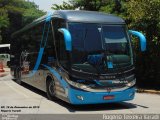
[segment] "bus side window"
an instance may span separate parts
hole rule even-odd
[[[60,51],[59,55],[60,53],[59,58],[60,62],[62,66],[66,67],[67,61],[67,55],[66,51],[65,46],[64,36],[60,33],[59,32],[59,36],[60,48],[59,53]]]
[[[55,38],[56,40],[56,47],[58,59],[61,65],[66,68],[67,60],[67,56],[65,48],[65,45],[64,36],[59,32],[58,31],[59,28],[66,28],[66,25],[64,20],[58,19],[59,20],[55,20],[54,23]]]
[[[51,65],[55,64],[56,58],[57,60],[56,56],[54,42],[52,31],[51,26],[50,26],[47,40],[45,52],[46,58],[47,61],[44,62],[46,62],[50,65]]]

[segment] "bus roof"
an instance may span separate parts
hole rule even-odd
[[[90,11],[72,10],[61,10],[59,11],[55,11],[55,16],[59,16],[61,18],[66,20],[70,22],[81,22],[96,23],[100,23],[115,24],[124,24],[125,22],[122,18],[109,14],[104,13],[100,12]]]
[[[113,15],[100,12],[91,11],[75,10],[56,10],[58,11],[54,11],[52,14],[51,13],[49,17],[54,18],[60,18],[66,20],[68,22],[76,22],[93,23],[97,23],[114,24],[125,24],[125,21],[121,18],[117,16]],[[13,36],[18,33],[21,32],[22,32],[36,25],[37,24],[42,22],[46,20],[48,16],[49,15],[44,15],[46,16],[43,16],[33,21],[31,24],[27,25],[23,28],[15,33],[13,33]]]

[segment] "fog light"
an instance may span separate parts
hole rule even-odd
[[[81,96],[77,95],[76,97],[80,100],[84,100],[83,97],[84,96]]]

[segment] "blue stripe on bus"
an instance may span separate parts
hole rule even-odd
[[[48,37],[48,36],[50,29],[49,30],[50,26],[50,23],[49,23],[46,35],[46,37],[44,40],[45,35],[45,31],[47,23],[48,22],[50,22],[48,20],[52,20],[50,19],[47,20],[47,18],[46,21],[44,25],[42,37],[40,47],[40,49],[38,53],[38,57],[36,61],[36,63],[33,69],[29,75],[28,76],[28,77],[32,77],[37,71],[41,62],[44,51],[44,49],[46,45]]]
[[[46,19],[46,22],[49,22],[51,19],[51,17],[53,13],[51,12],[49,12]]]
[[[44,51],[44,48],[40,48],[37,60],[35,65],[33,69],[29,75],[28,76],[28,77],[32,77],[37,71],[39,67]]]
[[[42,44],[44,37],[46,25],[46,21],[43,28],[43,30],[42,37],[40,45],[41,48]]]
[[[64,88],[68,87],[68,84],[66,82],[57,71],[53,69],[53,68],[43,64],[41,65],[45,67],[55,76],[62,86]]]

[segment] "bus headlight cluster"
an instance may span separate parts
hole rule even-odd
[[[69,81],[66,77],[67,82],[71,85],[77,88],[86,89],[88,87],[85,85],[80,83],[74,82],[70,80]]]
[[[136,84],[136,79],[134,79],[134,80],[128,83],[127,84],[128,87],[131,87]]]

